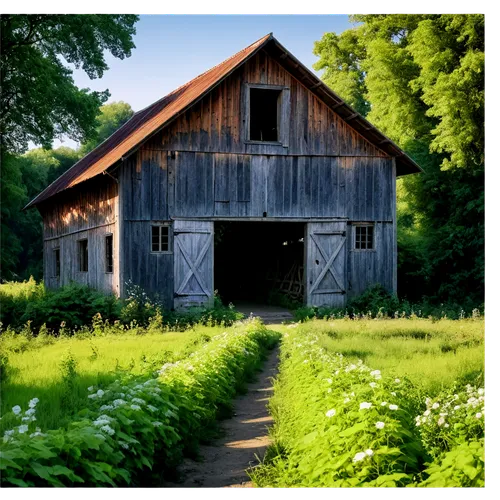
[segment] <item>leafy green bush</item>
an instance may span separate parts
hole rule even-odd
[[[365,318],[369,319],[386,317],[393,318],[426,318],[430,317],[438,319],[445,318],[451,319],[478,318],[484,315],[484,304],[479,307],[471,303],[462,305],[454,303],[440,304],[433,303],[426,299],[418,303],[411,303],[406,300],[400,300],[380,285],[376,284],[357,297],[350,299],[344,309],[326,307],[310,306],[300,307],[294,311],[295,320],[302,322],[314,318],[349,318],[354,319]]]
[[[20,486],[114,486],[148,484],[158,480],[162,473],[179,463],[183,453],[194,450],[204,434],[205,428],[216,419],[218,408],[230,405],[237,387],[256,367],[265,350],[278,341],[278,334],[266,330],[261,323],[253,321],[240,328],[224,333],[185,360],[166,364],[154,374],[144,377],[124,377],[105,388],[89,387],[88,408],[82,410],[67,428],[43,432],[35,427],[37,398],[33,399],[25,413],[18,405],[12,409],[19,419],[19,426],[5,432],[1,452],[1,485]]]
[[[399,486],[411,483],[413,476],[420,471],[426,457],[409,414],[401,397],[400,381],[382,379],[379,370],[372,371],[360,361],[354,365],[340,355],[331,355],[318,345],[316,335],[290,335],[284,339],[282,350],[282,364],[271,405],[276,424],[272,434],[284,451],[253,471],[252,477],[259,486],[338,487],[367,486]]]

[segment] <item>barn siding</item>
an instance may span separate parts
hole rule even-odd
[[[218,85],[215,89],[184,113],[176,120],[145,143],[144,149],[175,150],[179,151],[292,155],[387,156],[384,152],[373,145],[352,128],[324,103],[264,51],[260,51]],[[288,146],[248,144],[246,138],[245,94],[243,90],[246,83],[255,84],[277,85],[289,88],[290,104],[288,127]]]
[[[119,281],[119,242],[117,227],[118,211],[117,207],[118,197],[117,183],[108,176],[90,181],[57,197],[57,202],[43,205],[40,209],[44,223],[44,282],[50,289],[66,285],[73,281],[96,288],[108,293],[120,294]],[[79,272],[78,249],[78,241],[82,239],[88,239],[88,272]],[[108,233],[113,235],[113,273],[107,273],[105,266],[105,237]],[[60,249],[60,277],[56,278],[54,252],[55,247]]]

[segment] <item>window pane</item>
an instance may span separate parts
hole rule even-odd
[[[152,244],[151,249],[153,252],[157,252],[161,249],[159,247],[159,243],[160,235],[159,237],[160,227],[158,226],[152,226]]]
[[[106,265],[106,272],[110,273],[113,272],[113,235],[107,235],[105,239]]]
[[[169,240],[168,242],[169,234],[169,226],[162,226],[161,231],[161,251],[167,251],[169,250],[168,246]]]

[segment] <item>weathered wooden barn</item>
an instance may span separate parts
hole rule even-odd
[[[49,288],[75,281],[124,296],[130,283],[161,296],[169,308],[210,302],[218,289],[225,300],[260,300],[271,290],[289,294],[311,305],[343,306],[347,299],[362,292],[371,284],[380,283],[389,290],[396,292],[396,177],[419,172],[419,166],[396,145],[349,106],[269,34],[138,113],[122,127],[37,196],[28,206],[37,206],[44,220],[44,279]]]

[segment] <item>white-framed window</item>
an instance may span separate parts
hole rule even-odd
[[[353,224],[354,234],[354,244],[353,246],[354,250],[375,250],[374,234],[375,230],[373,224]]]
[[[171,223],[165,223],[159,224],[153,223],[151,226],[151,253],[172,253],[171,230]]]
[[[105,272],[108,273],[113,273],[113,234],[111,233],[105,235]]]

